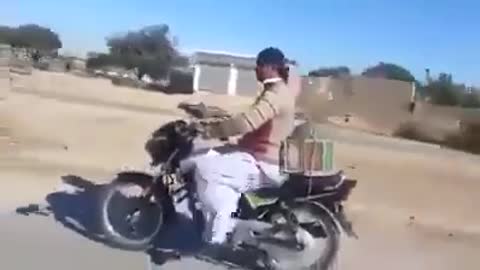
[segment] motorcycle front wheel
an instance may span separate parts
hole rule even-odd
[[[135,183],[125,182],[113,182],[106,187],[100,202],[100,224],[107,243],[119,248],[128,250],[137,251],[145,250],[149,248],[162,226],[164,221],[164,210],[161,204],[156,201],[152,196],[145,197],[141,195],[143,188]]]

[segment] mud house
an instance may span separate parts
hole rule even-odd
[[[191,63],[193,67],[193,87],[194,91],[206,91],[218,94],[223,94],[243,96],[255,96],[261,87],[257,82],[255,72],[256,60],[256,56],[250,55],[242,55],[224,52],[208,51],[196,51],[191,58]],[[292,61],[291,68],[295,68]]]

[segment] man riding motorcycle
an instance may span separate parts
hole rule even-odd
[[[259,53],[256,66],[257,79],[263,83],[264,88],[251,106],[243,112],[232,116],[211,112],[203,105],[179,104],[181,108],[194,119],[170,121],[152,133],[144,148],[150,156],[149,172],[130,170],[122,172],[107,186],[99,204],[100,208],[101,227],[106,239],[117,246],[133,250],[144,250],[150,247],[162,228],[176,225],[177,204],[188,198],[188,205],[196,232],[202,231],[207,244],[200,250],[195,250],[196,255],[206,259],[227,262],[232,258],[244,258],[240,264],[253,262],[270,269],[326,269],[334,262],[338,250],[340,233],[345,232],[348,236],[357,237],[345,215],[343,205],[356,185],[357,180],[347,179],[341,171],[331,176],[333,146],[331,141],[316,139],[315,127],[306,122],[297,126],[295,122],[295,100],[299,90],[298,77],[291,76],[283,53],[275,48],[267,48]],[[225,138],[241,136],[237,144],[212,148],[211,142],[202,146],[198,134],[206,138]],[[119,215],[110,211],[116,210],[118,192],[131,198],[132,206]],[[140,191],[130,193],[132,186]],[[206,123],[198,122],[209,116]]]
[[[263,50],[258,54],[256,62],[256,74],[258,81],[263,84],[263,89],[254,102],[246,111],[237,114],[226,120],[209,123],[202,127],[204,138],[223,138],[242,135],[235,147],[222,147],[203,155],[194,157],[187,162],[193,163],[198,194],[206,220],[205,240],[212,244],[221,244],[227,240],[227,235],[235,228],[235,220],[231,215],[236,211],[238,202],[242,193],[268,186],[279,186],[286,179],[279,171],[279,156],[281,142],[289,136],[294,128],[295,104],[295,92],[288,88],[289,69],[286,58],[279,49],[270,47]]]

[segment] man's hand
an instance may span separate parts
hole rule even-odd
[[[201,137],[205,139],[208,138],[208,123],[207,123],[204,121],[193,121],[192,123],[191,121],[192,128],[194,128],[198,133]]]
[[[196,118],[201,119],[206,117],[207,115],[207,110],[206,106],[202,102],[195,104],[190,103],[186,102],[180,102],[177,107],[180,109],[184,110],[186,113]]]
[[[206,121],[194,121],[196,122],[192,122],[193,128],[197,129],[196,130],[203,139],[211,139],[210,128],[209,123]],[[222,137],[217,139],[223,142],[227,142],[229,141],[229,137]]]

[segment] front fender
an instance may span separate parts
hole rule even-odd
[[[137,171],[127,171],[125,172],[118,173],[116,179],[114,179],[113,183],[117,182],[118,183],[134,183],[140,185],[143,189],[152,188],[153,184],[154,177],[148,173]],[[168,209],[168,211],[172,211],[174,209],[168,189],[162,181],[156,181],[154,186],[152,190],[154,195],[160,204]]]
[[[128,171],[126,172],[122,172],[118,173],[116,177],[113,181],[114,182],[130,183],[134,183],[139,185],[143,188],[146,188],[152,185],[153,180],[153,176],[147,173],[143,172]]]

